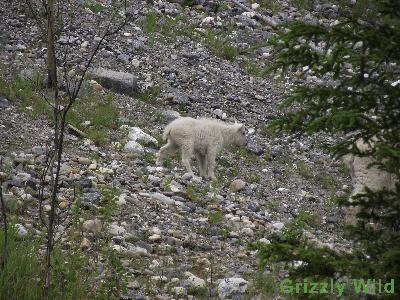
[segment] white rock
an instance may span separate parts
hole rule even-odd
[[[158,234],[154,234],[152,235],[147,239],[151,242],[156,242],[161,240],[161,236]]]
[[[139,67],[140,65],[140,61],[137,59],[132,59],[131,64],[135,67]]]
[[[126,251],[126,249],[120,245],[114,245],[113,244],[112,249],[119,253],[124,252],[122,251]]]
[[[173,289],[172,287],[172,292],[174,295],[181,296],[186,296],[187,294],[187,290],[183,287],[174,287]]]
[[[79,157],[78,159],[78,163],[85,165],[89,165],[91,164],[91,160],[89,158],[83,157]]]
[[[126,199],[125,199],[127,195],[125,194],[121,194],[116,202],[117,205],[122,206],[126,204],[127,203]]]
[[[149,255],[147,250],[144,248],[139,247],[135,246],[130,248],[126,251],[126,254],[131,257],[140,257],[147,256]]]
[[[19,173],[15,176],[18,177],[22,182],[26,182],[30,179],[31,179],[32,176],[30,174],[22,172]]]
[[[264,244],[268,244],[267,245],[272,243],[267,239],[265,238],[261,238],[260,240],[259,238],[259,242]]]
[[[116,224],[111,224],[109,227],[108,232],[109,234],[114,236],[121,235],[125,234],[126,232],[125,228],[121,227],[123,226],[119,226]]]
[[[251,237],[254,236],[254,231],[250,228],[246,227],[245,229],[244,227],[241,231],[242,234],[246,235]]]
[[[156,234],[160,235],[161,234],[161,230],[157,227],[153,227],[151,230],[151,231],[152,234]]]
[[[102,228],[102,224],[101,220],[97,219],[92,219],[94,220],[88,220],[83,223],[82,227],[84,231],[89,232],[96,234],[98,234],[101,232]]]
[[[280,222],[276,222],[271,225],[277,230],[280,230],[284,227],[284,223]]]
[[[90,242],[87,238],[84,237],[81,242],[80,247],[82,250],[86,250],[86,249],[90,248],[91,243]]]
[[[156,139],[150,135],[141,130],[139,127],[129,127],[129,132],[128,139],[132,141],[136,141],[140,140],[157,145],[158,143]]]
[[[101,174],[114,174],[114,171],[112,169],[104,167],[100,167],[99,170]]]
[[[17,230],[17,234],[18,238],[24,238],[28,233],[28,232],[25,227],[21,224],[17,223],[16,225],[15,223],[15,226]]]
[[[255,14],[256,16],[255,12],[243,12],[242,15],[243,15],[250,18],[254,18]]]
[[[252,3],[251,6],[252,9],[255,10],[259,8],[260,6],[260,4],[256,3]]]
[[[93,163],[89,165],[88,169],[91,170],[96,170],[97,168],[97,163]]]
[[[125,144],[124,149],[127,152],[131,152],[140,154],[144,152],[144,147],[137,142],[135,141],[129,141]]]
[[[155,200],[168,205],[172,205],[176,202],[171,198],[166,196],[160,193],[154,193],[151,195],[151,199],[154,200]]]
[[[246,184],[243,180],[239,179],[236,179],[232,181],[230,185],[230,189],[234,192],[237,192],[243,189],[244,189],[244,188]]]
[[[161,282],[165,282],[169,280],[168,279],[166,276],[152,276],[151,279],[153,281]]]
[[[214,18],[209,16],[207,17],[205,17],[202,21],[201,23],[204,24],[209,24],[213,22],[214,22]]]
[[[247,281],[242,278],[226,278],[222,280],[221,281],[218,286],[218,294],[221,299],[226,299],[243,295],[246,291],[248,286],[248,281]]]
[[[205,286],[206,285],[205,280],[202,279],[189,272],[185,272],[185,276],[188,278],[184,281],[184,285],[188,287],[189,288],[201,288]]]

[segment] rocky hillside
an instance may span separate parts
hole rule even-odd
[[[278,299],[280,294],[273,282],[285,274],[285,269],[268,266],[266,270],[259,267],[256,253],[248,250],[248,243],[258,241],[266,244],[272,233],[279,232],[295,219],[302,220],[310,239],[333,248],[344,248],[348,246],[341,236],[343,212],[335,206],[336,199],[347,195],[351,186],[347,170],[341,161],[333,160],[317,146],[330,139],[323,136],[293,137],[269,132],[265,126],[269,120],[280,114],[279,105],[282,93],[298,80],[314,81],[312,77],[296,74],[284,81],[278,81],[265,73],[271,51],[265,42],[276,30],[270,25],[297,18],[313,20],[313,11],[323,11],[327,17],[318,22],[335,23],[335,7],[324,5],[309,6],[307,1],[199,1],[133,1],[129,8],[133,19],[115,38],[104,43],[96,57],[84,90],[71,114],[70,123],[80,131],[70,130],[66,137],[61,173],[57,234],[63,249],[67,252],[71,243],[71,223],[75,224],[80,251],[88,258],[88,267],[99,281],[110,273],[105,248],[114,249],[121,264],[117,274],[126,280],[127,287],[122,296],[127,299],[175,299],[187,297],[197,299],[212,297],[243,299]],[[40,96],[41,83],[34,84],[32,78],[39,78],[45,67],[46,50],[40,42],[39,29],[21,5],[14,2],[0,7],[0,46],[1,68],[0,91],[0,149],[6,174],[4,198],[11,214],[15,215],[20,239],[40,237],[43,233],[38,198],[42,171],[46,161],[46,146],[52,134],[51,120],[47,115],[48,109]],[[219,156],[216,170],[217,180],[210,182],[186,174],[178,156],[168,160],[163,167],[155,167],[155,153],[163,143],[160,138],[164,125],[179,116],[210,117],[245,123],[251,141],[246,149],[230,149]],[[57,45],[68,47],[73,61],[88,52],[98,38],[91,20],[92,10],[76,17],[76,24],[70,36],[60,35]],[[46,184],[42,206],[45,212],[49,210],[49,193]],[[44,181],[47,185],[52,178],[46,177]]]

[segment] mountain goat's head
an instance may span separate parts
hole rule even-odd
[[[231,126],[233,126],[232,130],[233,130],[231,145],[232,144],[236,146],[243,146],[247,145],[247,141],[246,132],[244,124],[237,123]]]

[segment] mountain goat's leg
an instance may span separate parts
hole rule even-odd
[[[208,178],[211,178],[212,180],[216,179],[214,171],[216,158],[216,151],[212,150],[209,149],[207,153],[206,160],[206,162],[208,170]]]
[[[170,141],[168,141],[168,143],[162,147],[160,149],[156,156],[157,156],[156,164],[158,165],[162,165],[164,159],[168,156],[173,154],[178,151],[178,146],[176,145]]]
[[[193,155],[193,147],[192,147],[185,145],[184,147],[183,145],[181,149],[182,153],[182,163],[185,168],[186,168],[187,172],[193,174],[193,172],[190,165],[190,161]]]
[[[199,153],[196,153],[196,159],[198,163],[199,166],[200,176],[205,178],[207,174],[206,173],[206,161],[205,156]]]

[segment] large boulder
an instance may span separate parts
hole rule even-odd
[[[248,281],[247,281],[242,278],[226,278],[222,280],[221,281],[218,286],[218,294],[221,299],[227,299],[240,297],[242,295],[246,292],[248,285]]]
[[[132,74],[123,72],[119,72],[107,69],[101,68],[96,68],[90,72],[90,75],[104,87],[113,91],[117,93],[125,94],[130,96],[135,95],[138,91],[138,78]]]

